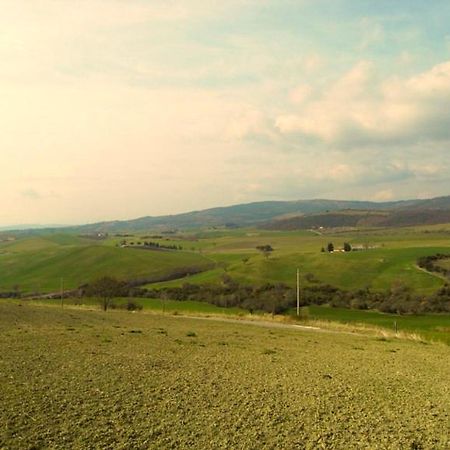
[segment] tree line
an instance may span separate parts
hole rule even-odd
[[[368,288],[351,291],[344,290],[328,284],[320,284],[302,287],[300,291],[300,306],[317,305],[327,304],[334,307],[338,307],[367,310],[372,309],[387,313],[408,314],[416,314],[434,312],[450,312],[450,285],[446,284],[435,293],[427,297],[417,294],[409,287],[401,283],[396,283],[386,291],[374,291]],[[258,310],[278,314],[296,306],[296,290],[281,283],[267,283],[261,286],[254,286],[242,285],[235,281],[220,285],[194,285],[186,283],[179,287],[174,287],[158,289],[150,289],[142,295],[152,298],[168,298],[176,300],[194,300],[207,302],[224,307],[241,307],[252,312]]]
[[[420,257],[417,262],[418,266],[430,272],[434,272],[439,273],[445,276],[450,278],[450,270],[435,263],[444,260],[450,259],[450,254],[443,254],[439,253],[435,255]]]
[[[133,242],[129,242],[129,243],[125,240],[124,240],[120,242],[120,245],[126,247],[136,247],[143,248],[160,249],[177,250],[181,250],[184,248],[180,245],[172,244],[162,244],[157,242],[149,241],[140,242],[142,241]]]
[[[222,307],[237,307],[245,309],[252,313],[256,311],[262,311],[274,314],[280,314],[296,306],[296,290],[282,283],[268,283],[258,286],[242,285],[225,273],[220,284],[212,285],[198,285],[187,283],[177,287],[168,287],[157,289],[150,289],[138,287],[111,277],[104,277],[88,285],[83,292],[84,296],[98,298],[104,310],[108,309],[113,303],[114,297],[137,297],[167,299],[182,301],[193,300],[206,302]],[[327,304],[334,307],[368,310],[377,310],[388,313],[407,314],[450,312],[450,285],[447,283],[431,296],[418,295],[409,287],[397,281],[388,291],[374,291],[368,288],[351,291],[347,291],[328,284],[320,284],[302,287],[300,291],[300,306],[317,305]]]
[[[326,247],[322,247],[321,250],[322,253],[326,251],[330,253],[334,252],[335,251],[335,247],[333,243],[331,242],[329,242]],[[346,252],[350,252],[353,250],[351,244],[347,242],[344,242],[343,246],[343,250]]]

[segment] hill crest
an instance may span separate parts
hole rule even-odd
[[[266,201],[211,208],[172,215],[158,216],[146,216],[130,220],[101,222],[71,228],[81,232],[117,232],[124,231],[192,229],[210,227],[226,227],[230,228],[252,226],[266,226],[270,224],[283,225],[283,219],[292,225],[296,218],[334,213],[341,216],[343,210],[348,217],[350,211],[356,211],[371,212],[372,220],[380,215],[374,213],[382,211],[389,213],[383,224],[377,226],[400,226],[450,222],[450,195],[431,199],[384,202],[338,200],[320,199],[289,201]],[[313,223],[313,219],[308,219],[308,223]],[[346,221],[350,222],[347,216]]]

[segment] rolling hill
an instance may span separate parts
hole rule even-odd
[[[319,199],[292,201],[271,201],[242,204],[225,207],[220,207],[174,215],[142,217],[134,220],[114,221],[95,223],[72,228],[72,230],[83,233],[100,232],[109,232],[153,230],[190,229],[209,227],[226,227],[230,228],[241,227],[258,226],[277,220],[276,225],[284,226],[282,220],[290,220],[294,217],[312,216],[345,211],[345,218],[340,219],[345,225],[354,224],[358,220],[349,218],[349,211],[355,210],[360,220],[361,211],[369,211],[373,221],[378,219],[377,211],[382,215],[388,211],[385,222],[379,226],[394,226],[441,223],[450,221],[450,196],[431,199],[388,202],[348,201]],[[307,219],[308,223],[314,222],[314,219]]]
[[[274,230],[289,230],[319,228],[354,227],[399,227],[425,225],[432,225],[450,222],[450,209],[430,209],[410,208],[379,211],[350,210],[338,211],[276,219],[263,226],[263,228]]]
[[[74,289],[99,277],[109,275],[129,281],[142,280],[155,281],[183,275],[187,273],[195,273],[212,268],[212,261],[197,253],[180,251],[145,251],[132,248],[122,248],[110,245],[106,242],[97,242],[68,234],[49,234],[51,235],[23,237],[11,242],[0,243],[0,291],[12,291],[15,286],[23,292],[45,293],[59,291],[60,281],[64,278],[64,288]]]

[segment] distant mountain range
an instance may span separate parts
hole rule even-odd
[[[230,228],[258,226],[270,229],[299,229],[316,227],[359,226],[411,226],[425,224],[450,223],[450,196],[430,199],[387,202],[352,201],[329,200],[323,199],[292,201],[271,201],[242,204],[226,207],[220,207],[174,215],[142,217],[132,220],[102,222],[70,228],[81,233],[106,232],[110,233],[142,231],[147,230],[165,230],[192,229],[210,227],[226,227]]]

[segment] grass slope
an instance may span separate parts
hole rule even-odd
[[[417,259],[422,256],[450,252],[450,226],[436,226],[394,229],[326,230],[325,234],[318,231],[277,232],[251,229],[205,231],[149,239],[164,245],[181,245],[184,251],[158,252],[116,247],[123,237],[114,237],[101,241],[80,238],[74,235],[61,233],[49,233],[22,238],[14,242],[0,242],[0,290],[10,290],[16,284],[28,291],[53,291],[59,289],[60,278],[64,276],[66,287],[75,287],[100,275],[111,274],[121,278],[132,279],[150,276],[163,276],[178,268],[192,267],[203,268],[214,266],[211,270],[190,277],[155,285],[159,287],[169,285],[176,286],[188,281],[192,283],[219,283],[225,272],[238,281],[248,284],[257,284],[281,282],[294,285],[296,268],[300,268],[303,284],[311,283],[303,276],[311,273],[316,280],[346,289],[370,288],[378,290],[388,289],[394,283],[403,283],[423,294],[430,294],[444,284],[443,278],[416,268]],[[357,252],[327,254],[319,250],[332,241],[337,249],[345,244],[368,246],[368,250]],[[276,250],[266,259],[255,246],[269,244]],[[143,233],[126,239],[137,242],[148,240]]]
[[[387,341],[370,337],[251,326],[175,317],[115,312],[75,311],[0,302],[0,399],[0,447],[9,449],[38,448],[195,448],[199,449],[222,448],[261,449],[269,448],[342,449],[445,449],[449,447],[450,394],[447,386],[450,372],[448,347],[397,340]]]
[[[447,228],[432,227],[388,230],[351,230],[344,232],[335,231],[324,235],[308,231],[292,232],[272,232],[257,230],[205,233],[197,242],[191,243],[205,255],[217,262],[218,267],[211,271],[180,280],[159,284],[158,286],[170,285],[175,286],[187,281],[194,283],[217,283],[225,272],[242,283],[261,284],[267,282],[283,282],[294,286],[297,266],[303,275],[310,273],[322,283],[328,283],[346,289],[355,289],[369,287],[378,290],[387,289],[394,283],[403,283],[410,286],[419,293],[428,294],[442,286],[445,281],[434,275],[418,269],[416,265],[418,257],[450,251],[449,232]],[[321,246],[326,247],[328,242],[333,242],[336,248],[342,247],[345,241],[355,245],[367,245],[369,250],[357,252],[328,254],[320,252]],[[275,249],[270,258],[265,258],[256,249],[256,245],[269,244]]]
[[[395,322],[397,325],[397,331],[416,334],[428,340],[440,341],[450,345],[450,315],[446,314],[402,315],[387,314],[374,311],[369,311],[353,310],[342,308],[335,308],[320,306],[310,306],[306,308],[309,319],[322,321],[324,320],[349,324],[357,324],[372,325],[384,328],[391,331],[395,331]]]
[[[125,309],[126,304],[130,300],[136,304],[141,306],[144,311],[160,313],[169,313],[175,315],[180,314],[226,316],[240,316],[249,315],[248,311],[237,308],[227,308],[218,306],[204,302],[190,300],[184,301],[180,301],[167,299],[135,298],[131,299],[127,298],[114,298],[112,309]],[[93,298],[65,298],[62,307],[80,308],[99,308],[102,300]],[[22,300],[30,305],[40,305],[51,306],[61,308],[61,303],[59,299],[40,299],[28,300]]]
[[[303,274],[312,272],[318,280],[346,289],[357,289],[369,286],[375,289],[384,289],[389,288],[393,282],[402,282],[421,292],[431,292],[442,285],[442,281],[430,274],[417,270],[415,264],[418,257],[439,251],[442,248],[410,248],[408,249],[378,249],[365,252],[339,253],[334,254],[322,253],[285,254],[275,255],[267,259],[262,257],[253,258],[246,264],[231,265],[228,271],[230,275],[243,282],[283,282],[291,285],[295,284],[295,275],[296,267],[300,267]]]
[[[196,253],[176,251],[146,251],[127,248],[119,248],[99,242],[79,239],[73,236],[36,237],[20,240],[12,244],[0,246],[0,289],[10,289],[17,284],[21,290],[45,292],[58,290],[60,285],[60,278],[64,277],[64,284],[66,288],[75,288],[100,276],[107,275],[112,275],[122,279],[135,279],[141,277],[157,277],[166,275],[177,269],[189,267],[205,268],[212,264],[210,260]]]

